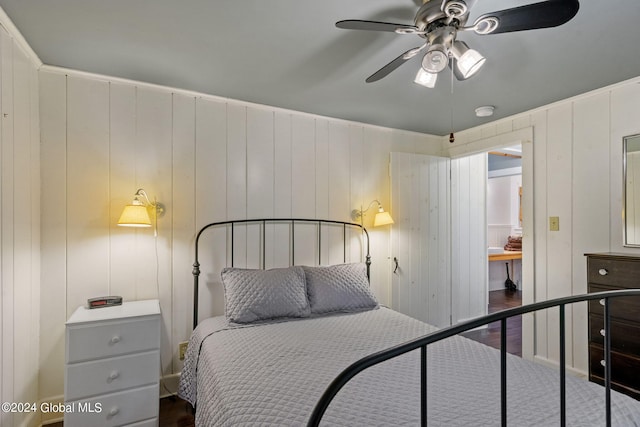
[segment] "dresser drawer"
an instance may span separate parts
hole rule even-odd
[[[142,351],[157,349],[160,341],[160,325],[159,316],[154,316],[92,324],[78,324],[67,328],[67,349],[66,353],[67,363],[72,363]]]
[[[74,402],[71,411],[65,414],[64,421],[64,427],[80,427],[93,426],[110,427],[136,423],[148,420],[156,419],[159,409],[159,390],[157,385],[104,395],[94,398]],[[93,408],[94,412],[82,411],[82,408]],[[67,401],[67,405],[72,404]]]
[[[640,296],[626,296],[624,297],[617,297],[609,299],[611,319],[621,319],[633,322],[640,322]],[[589,303],[589,312],[603,316],[604,316],[604,307],[600,302],[600,300],[591,300]],[[615,290],[615,289],[611,287],[593,284],[589,283],[588,288],[589,293],[600,292]]]
[[[640,390],[640,375],[637,374],[640,370],[640,359],[613,351],[612,350],[611,355],[612,368],[611,375],[612,382],[637,391]],[[604,360],[604,351],[602,346],[595,344],[589,344],[589,351],[590,374],[600,378],[604,378],[604,367],[601,361]]]
[[[85,398],[101,394],[157,383],[160,369],[159,356],[159,349],[153,351],[109,358],[86,362],[70,364],[66,367],[65,400],[70,401]]]
[[[588,282],[598,284],[609,285],[618,288],[640,288],[640,261],[594,258],[589,257],[587,270]]]
[[[637,354],[640,355],[640,340],[637,339],[640,337],[640,325],[622,320],[613,320],[612,318],[610,327],[611,341],[611,345],[613,350],[623,353]],[[601,315],[589,314],[589,342],[592,342],[604,346],[604,337],[602,333],[604,330],[604,319]]]

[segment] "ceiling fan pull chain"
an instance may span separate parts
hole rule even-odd
[[[453,95],[454,91],[453,87],[454,83],[454,62],[453,64],[454,58],[450,55],[450,61],[451,61],[450,65],[451,75],[450,104],[451,114],[451,131],[449,137],[449,143],[455,143],[455,138],[453,130],[454,130],[454,116]]]

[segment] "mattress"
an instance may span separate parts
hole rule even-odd
[[[196,407],[196,426],[304,426],[317,401],[335,376],[361,357],[434,331],[433,327],[381,306],[371,311],[238,326],[229,325],[223,316],[204,320],[193,333],[181,377],[179,395]],[[428,371],[428,425],[433,426],[500,426],[500,351],[460,336],[455,336],[429,346],[427,355]],[[406,426],[420,425],[420,353],[415,351],[372,367],[353,378],[335,397],[321,421],[324,426]],[[515,426],[559,426],[559,374],[556,370],[507,354],[508,406],[508,424]],[[581,378],[566,376],[567,426],[605,426],[605,388]],[[625,427],[640,425],[640,402],[612,391],[612,424]]]

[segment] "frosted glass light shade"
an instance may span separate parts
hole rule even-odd
[[[118,222],[118,226],[133,227],[151,227],[152,225],[150,217],[148,212],[147,207],[141,204],[133,204],[125,206]]]
[[[443,70],[447,66],[448,62],[448,56],[445,47],[441,45],[437,44],[431,46],[423,58],[422,63],[422,68],[431,73],[438,73]]]
[[[389,213],[384,211],[381,208],[380,211],[375,215],[374,222],[373,226],[375,227],[392,224],[395,223]]]
[[[430,88],[434,88],[437,80],[437,74],[428,72],[422,68],[420,68],[414,80],[414,82],[423,86]]]
[[[470,49],[463,41],[457,41],[451,46],[451,51],[456,59],[457,61],[457,69],[462,79],[467,79],[473,75],[482,67],[486,60],[480,53],[473,49]]]

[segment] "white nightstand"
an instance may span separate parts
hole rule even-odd
[[[66,322],[65,406],[64,427],[109,426],[134,425],[138,427],[157,426],[159,409],[160,336],[161,332],[160,307],[158,300],[124,302],[121,306],[90,309],[79,307]]]

